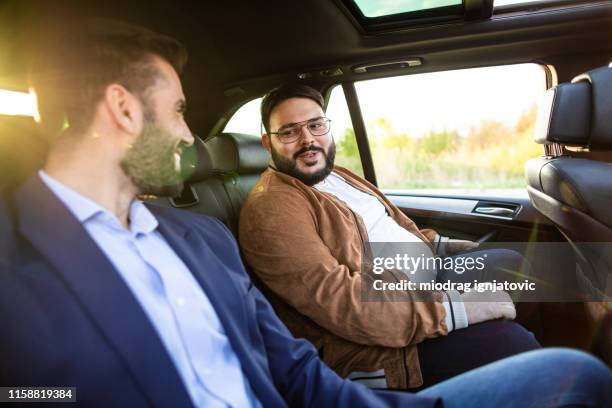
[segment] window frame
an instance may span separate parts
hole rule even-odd
[[[224,117],[221,118],[211,131],[209,135],[209,138],[214,136],[220,133],[225,133],[227,127],[231,121],[235,116],[243,107],[252,102],[258,99],[262,99],[265,95],[259,95],[240,102],[238,105],[233,106],[226,116],[227,116],[227,119]],[[261,121],[261,114],[260,116],[260,125],[259,123],[260,131],[256,134],[261,135],[264,129],[263,124]]]
[[[369,182],[378,187],[376,173],[366,128],[355,87],[355,83],[367,80],[432,73],[455,71],[466,68],[460,67],[452,69],[445,69],[426,71],[416,73],[393,75],[383,75],[357,81],[353,80],[340,82],[329,85],[324,94],[326,102],[326,107],[332,90],[337,86],[342,86],[350,114],[361,161],[364,177]],[[557,84],[557,75],[554,67],[535,61],[521,61],[522,62],[486,65],[477,65],[468,68],[487,68],[523,64],[535,64],[539,66],[544,70],[547,90]],[[422,196],[422,194],[406,192],[406,196]],[[443,193],[443,197],[448,195]]]

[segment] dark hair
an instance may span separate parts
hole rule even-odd
[[[274,108],[282,102],[291,98],[307,98],[315,101],[323,110],[324,106],[324,99],[320,92],[309,86],[301,84],[286,84],[274,89],[264,96],[261,105],[261,114],[262,122],[265,128],[266,132],[270,132],[269,124],[270,116]]]
[[[51,125],[56,130],[67,119],[71,130],[83,132],[91,123],[96,106],[102,97],[107,86],[113,83],[121,84],[127,89],[142,98],[149,87],[153,85],[160,73],[153,63],[154,56],[158,56],[172,65],[179,74],[187,60],[187,51],[176,39],[155,33],[145,28],[116,21],[96,19],[78,22],[54,37],[51,44],[47,41],[45,52],[36,52],[31,65],[30,77],[38,98],[39,111],[43,124]]]

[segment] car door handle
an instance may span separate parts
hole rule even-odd
[[[505,216],[511,216],[514,214],[515,210],[510,209],[501,207],[482,206],[474,209],[474,212],[482,214],[490,215]]]

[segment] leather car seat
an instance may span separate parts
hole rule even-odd
[[[23,116],[16,116],[0,115],[0,187],[13,187],[22,182],[36,170],[42,166],[44,162],[48,148],[48,143],[42,136],[38,125],[31,117]]]
[[[612,289],[612,250],[608,250],[612,245],[612,163],[573,157],[566,146],[592,151],[612,151],[612,68],[604,67],[590,71],[575,78],[571,82],[558,85],[547,91],[539,108],[534,138],[536,142],[544,145],[545,156],[527,161],[526,174],[530,199],[535,208],[554,223],[571,244],[577,258],[577,280],[585,293],[610,294]]]
[[[268,155],[262,145],[258,136],[235,133],[223,133],[204,142],[197,136],[192,148],[184,154],[184,167],[191,167],[187,171],[185,187],[181,196],[168,199],[159,198],[152,201],[159,205],[177,207],[202,214],[216,217],[226,224],[233,234],[237,234],[240,210],[249,192],[267,166],[268,160]]]

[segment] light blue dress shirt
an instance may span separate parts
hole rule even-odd
[[[64,185],[41,170],[39,174],[43,181],[75,216],[111,262],[124,280],[148,316],[172,359],[194,404],[198,407],[261,407],[242,371],[240,363],[225,333],[217,314],[206,295],[184,263],[176,254],[157,229],[158,223],[154,216],[141,201],[134,200],[130,206],[129,215],[130,225],[129,230],[122,226],[116,216],[96,203]]]

